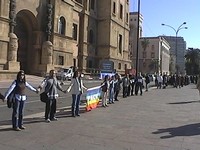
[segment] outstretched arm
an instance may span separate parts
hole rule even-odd
[[[14,89],[16,86],[16,81],[13,81],[13,82],[9,88],[8,89],[6,93],[5,92],[4,100],[7,100],[7,98]]]
[[[25,86],[32,91],[36,92],[37,94],[38,92],[39,91],[27,82],[25,82]]]

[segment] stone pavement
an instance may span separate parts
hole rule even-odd
[[[154,89],[144,93],[143,96],[133,96],[122,99],[114,104],[110,104],[109,107],[105,108],[100,107],[89,112],[85,112],[81,113],[81,117],[74,118],[70,117],[69,108],[58,109],[57,116],[59,120],[51,123],[45,123],[42,114],[34,114],[30,116],[26,116],[25,122],[26,130],[18,132],[12,131],[9,124],[3,124],[8,127],[0,129],[0,149],[3,150],[200,150],[200,100],[199,95],[193,84],[179,89],[172,88],[162,89]]]

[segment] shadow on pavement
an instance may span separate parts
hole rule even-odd
[[[71,108],[63,108],[65,109],[60,109],[56,112],[56,116],[57,118],[61,118],[72,117],[71,110]],[[80,108],[80,109],[79,113],[82,114],[82,113],[86,113],[86,112],[85,108]]]
[[[183,104],[196,103],[200,103],[200,100],[195,100],[197,101],[190,101],[180,102],[168,103],[169,104]]]
[[[168,133],[169,135],[162,136],[159,138],[163,139],[172,138],[178,136],[191,136],[200,135],[200,123],[194,123],[196,124],[191,124],[178,127],[170,128],[163,129],[159,129],[156,131],[151,133],[156,134]]]

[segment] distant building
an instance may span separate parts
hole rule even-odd
[[[152,73],[150,74],[159,73],[165,73],[169,74],[170,72],[169,68],[170,64],[170,51],[169,53],[170,46],[168,42],[162,37],[141,37],[139,41],[139,72],[146,73]]]
[[[129,49],[132,62],[132,68],[136,68],[136,56],[137,46],[137,42],[138,34],[137,36],[138,22],[138,12],[130,12],[130,27],[129,42]],[[140,13],[139,18],[139,38],[142,37],[142,32],[143,30],[142,29],[143,17]]]
[[[175,72],[183,74],[185,73],[185,62],[186,46],[186,40],[185,42],[183,37],[177,37],[177,40],[175,36],[161,36],[163,37],[167,40],[170,45],[171,49],[170,47],[170,51],[171,55],[175,58],[175,70],[176,70]],[[177,41],[177,52],[176,49],[176,39]]]

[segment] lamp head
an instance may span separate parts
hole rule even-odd
[[[183,24],[186,24],[186,22],[183,22]]]
[[[166,25],[162,23],[161,25],[163,26]]]

